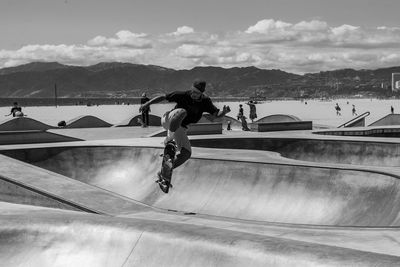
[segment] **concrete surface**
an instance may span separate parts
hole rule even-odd
[[[226,217],[271,222],[305,224],[367,226],[399,226],[400,196],[400,184],[396,176],[352,169],[338,169],[291,164],[286,165],[268,163],[267,164],[244,161],[237,163],[242,158],[240,153],[231,153],[232,160],[218,160],[218,154],[224,151],[217,150],[212,160],[196,157],[174,172],[173,184],[177,186],[167,195],[157,193],[158,189],[154,184],[161,164],[160,149],[123,147],[63,147],[16,151],[19,154],[10,155],[50,171],[111,191],[153,207]]]
[[[273,131],[283,131],[304,130],[313,130],[312,121],[293,121],[291,122],[259,122],[251,123],[250,126],[252,131],[264,132]]]
[[[320,130],[313,132],[316,134],[326,135],[349,136],[354,136],[377,137],[400,137],[400,126],[390,125],[392,126],[379,126],[357,127],[348,128],[332,129]]]
[[[36,130],[25,130],[23,131],[4,131],[0,132],[0,145],[15,144],[22,144],[43,143],[60,142],[75,141],[82,140],[82,139],[55,133],[51,133],[50,131]]]
[[[22,117],[13,117],[0,122],[0,131],[22,131],[39,130],[43,131],[49,129],[56,128],[56,127],[48,125],[36,120],[30,118]]]
[[[188,136],[193,135],[209,135],[222,134],[223,129],[222,127],[222,123],[215,122],[217,123],[202,123],[190,124],[188,127],[187,134]],[[156,132],[149,135],[149,137],[158,137],[163,136],[164,138],[167,134],[167,131],[163,128],[160,129],[160,130]]]
[[[369,126],[383,126],[396,125],[400,125],[400,114],[389,114],[370,124]]]
[[[120,127],[137,126],[141,126],[141,114],[140,114],[129,117],[128,119],[127,119],[113,126],[116,127]],[[161,126],[161,117],[151,114],[149,114],[149,126]]]
[[[215,117],[207,113],[205,113],[200,120],[199,123],[204,123],[217,122],[222,123],[222,127],[225,129],[227,128],[228,122],[231,124],[231,128],[234,129],[240,129],[242,128],[241,123],[240,121],[230,116],[226,115],[222,117],[218,118]]]
[[[159,169],[162,138],[129,138],[111,139],[111,131],[92,131],[90,141],[82,141],[59,143],[7,145],[1,146],[0,180],[15,185],[1,194],[16,191],[27,200],[24,205],[0,202],[0,259],[4,266],[111,266],[380,266],[399,266],[400,262],[400,204],[399,185],[400,169],[397,163],[399,138],[381,138],[313,135],[310,131],[259,133],[225,132],[221,135],[190,137],[194,146],[192,159],[175,171],[173,181],[174,187],[168,195],[161,193],[154,181],[156,173]],[[38,206],[40,202],[27,203],[30,199],[18,186],[54,201],[73,207],[74,212],[68,208],[57,209]],[[114,132],[117,137],[132,132]],[[134,132],[141,137],[145,133]],[[80,136],[88,134],[86,129]]]
[[[400,145],[397,140],[384,140],[370,139],[366,141],[364,136],[363,140],[352,138],[353,139],[340,137],[328,139],[319,139],[314,136],[281,137],[275,136],[268,137],[254,136],[230,136],[222,135],[205,138],[197,138],[192,140],[192,146],[214,148],[227,148],[272,151],[277,152],[285,157],[299,160],[323,163],[336,163],[354,165],[400,167],[399,156],[400,158]]]
[[[344,241],[340,247],[332,245],[303,241],[300,234],[305,230],[269,226],[265,227],[261,226],[256,231],[247,229],[235,229],[235,223],[223,223],[208,226],[206,220],[192,223],[193,219],[188,222],[185,217],[175,216],[175,221],[160,219],[149,216],[128,218],[99,216],[76,212],[0,203],[0,226],[1,242],[0,257],[4,266],[397,266],[399,262],[398,257],[387,252],[368,251]],[[353,231],[331,229],[326,232],[321,229],[315,231],[308,231],[309,236],[320,232],[319,236],[333,235],[344,238]],[[384,240],[376,231],[362,231],[367,234],[363,238],[369,245],[373,239]],[[280,236],[278,232],[291,232],[288,237]],[[387,239],[388,244],[398,245]]]

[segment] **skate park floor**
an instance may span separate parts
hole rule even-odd
[[[400,138],[329,136],[316,135],[309,131],[273,132],[264,133],[233,131],[217,135],[190,136],[193,146],[192,158],[174,172],[173,181],[174,186],[166,196],[153,181],[160,167],[163,137],[147,137],[158,128],[125,127],[121,128],[69,129],[53,129],[55,133],[85,140],[72,142],[7,145],[0,146],[0,181],[2,185],[0,208],[1,261],[4,266],[123,266],[400,266],[400,199],[399,169]]]

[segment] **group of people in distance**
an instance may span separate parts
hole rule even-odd
[[[337,116],[341,116],[341,109],[338,103],[337,102],[335,106],[336,114]],[[352,104],[352,116],[358,116],[357,111],[356,113],[356,108],[354,104]],[[394,114],[394,108],[392,105],[390,108],[391,114]],[[349,102],[346,103],[349,104]]]
[[[336,110],[336,114],[337,116],[341,116],[341,109],[338,103],[336,103],[335,110]],[[353,103],[352,106],[352,116],[358,116],[357,112],[356,111],[355,105]],[[346,103],[349,104],[349,102]]]

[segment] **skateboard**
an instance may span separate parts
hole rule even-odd
[[[168,193],[170,188],[172,187],[171,181],[173,169],[172,169],[175,158],[176,150],[176,146],[175,142],[172,140],[166,143],[163,154],[161,156],[163,157],[162,162],[161,170],[158,173],[158,178],[155,183],[158,183],[160,188],[164,193]]]

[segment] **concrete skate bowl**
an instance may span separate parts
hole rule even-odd
[[[160,167],[160,148],[95,146],[93,147],[59,147],[37,148],[1,151],[6,155],[91,185],[96,186],[160,209],[182,211],[194,214],[275,223],[344,226],[400,226],[400,180],[395,175],[355,169],[318,167],[311,165],[298,165],[291,163],[261,163],[237,160],[241,154],[239,150],[234,160],[224,160],[216,158],[196,156],[175,171],[173,181],[174,187],[168,195],[162,193],[154,182],[156,174]]]
[[[334,163],[358,165],[373,166],[400,167],[400,143],[396,142],[386,142],[350,140],[330,140],[312,139],[290,138],[258,138],[256,137],[236,138],[216,137],[218,138],[198,139],[191,139],[192,146],[213,148],[236,149],[259,150],[278,152],[284,157],[298,160],[322,163]]]
[[[113,125],[109,123],[94,116],[86,115],[82,116],[80,116],[71,120],[67,122],[65,128],[90,128],[109,127]]]

